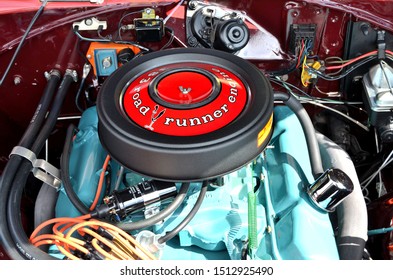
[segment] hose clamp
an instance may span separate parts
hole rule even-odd
[[[77,70],[67,69],[66,68],[65,75],[70,76],[71,76],[75,83],[76,82],[78,81],[78,75],[76,71]]]
[[[61,184],[60,174],[60,170],[55,167],[46,161],[41,159],[37,159],[36,154],[30,150],[24,147],[20,146],[15,146],[11,152],[9,158],[13,155],[18,155],[30,161],[33,167],[31,171],[36,178],[58,190]]]

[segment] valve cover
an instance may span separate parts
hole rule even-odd
[[[97,105],[99,120],[99,134],[102,144],[115,160],[131,170],[153,178],[172,181],[193,181],[213,178],[226,174],[243,166],[261,153],[269,141],[272,131],[273,96],[271,87],[265,76],[252,64],[234,55],[219,51],[206,49],[173,49],[145,55],[125,65],[110,76],[103,85],[98,96]]]

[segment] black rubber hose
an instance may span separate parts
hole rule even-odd
[[[181,205],[185,198],[187,194],[190,183],[182,183],[182,186],[181,186],[178,194],[169,206],[168,206],[157,214],[147,219],[142,220],[140,221],[128,223],[117,223],[116,226],[126,231],[130,231],[145,228],[153,225],[163,220],[170,215]]]
[[[69,166],[70,157],[73,137],[74,136],[75,126],[71,124],[68,128],[67,131],[64,147],[60,162],[61,176],[64,188],[67,195],[71,202],[80,213],[84,214],[88,214],[89,210],[87,206],[80,200],[78,196],[75,192],[70,179]]]
[[[47,85],[37,107],[30,122],[28,127],[22,137],[19,143],[19,146],[28,147],[29,149],[34,142],[36,136],[41,128],[46,116],[47,112],[52,101],[53,97],[58,85],[61,78],[61,73],[57,70],[52,70],[49,74]]]
[[[1,244],[9,257],[12,259],[23,259],[18,250],[16,249],[9,231],[6,216],[6,207],[10,188],[15,177],[15,175],[22,161],[22,157],[14,155],[12,155],[9,160],[3,172],[0,182],[0,236]],[[33,143],[38,132],[41,127],[61,77],[60,71],[55,70],[51,70],[48,81],[41,98],[36,108],[35,112],[18,145],[29,149]]]
[[[56,259],[31,244],[23,228],[21,219],[20,210],[22,195],[28,177],[32,167],[31,162],[25,159],[22,159],[21,167],[19,169],[16,175],[11,188],[7,205],[7,221],[12,239],[20,253],[25,259]],[[49,114],[44,124],[32,146],[31,151],[37,155],[42,149],[46,140],[50,135],[56,124],[64,100],[75,77],[73,72],[68,69],[60,85],[56,96],[54,100]]]
[[[205,197],[207,191],[208,185],[208,181],[203,181],[201,189],[199,195],[192,209],[180,224],[175,227],[175,228],[168,232],[163,236],[158,239],[158,242],[162,244],[168,241],[177,235],[194,217],[199,209]]]
[[[30,161],[24,159],[19,169],[11,188],[7,208],[8,211],[7,216],[7,222],[9,226],[10,232],[11,235],[17,248],[24,257],[26,259],[33,260],[37,259],[46,260],[57,259],[44,252],[38,248],[31,244],[26,234],[22,224],[20,210],[21,203],[24,186],[25,186],[29,175],[32,168],[32,165]]]
[[[55,126],[63,104],[64,99],[68,92],[71,85],[75,80],[77,74],[73,71],[68,69],[66,72],[60,85],[56,96],[53,102],[52,107],[46,121],[33,145],[31,149],[37,155],[42,149],[46,141],[52,132]]]
[[[10,187],[17,171],[22,161],[22,158],[18,156],[11,156],[3,172],[0,184],[0,237],[1,245],[10,259],[17,260],[24,260],[25,258],[19,253],[11,236],[7,222],[7,205]]]
[[[34,212],[34,228],[38,227],[40,224],[53,218],[55,218],[55,208],[59,193],[56,189],[51,186],[44,183],[41,187],[36,199],[35,203]],[[44,227],[37,235],[46,234],[51,234],[53,230],[49,227]],[[50,247],[49,245],[44,245],[40,247],[43,251],[47,252]]]
[[[46,221],[55,217],[55,208],[59,193],[56,189],[49,185],[45,183],[43,183],[38,194],[35,202],[34,215],[34,228],[38,227],[42,223]]]
[[[304,108],[300,102],[294,97],[291,94],[279,92],[274,92],[274,101],[281,101],[291,109],[296,115],[300,122],[305,135],[306,140],[310,159],[312,174],[316,180],[324,171],[322,166],[322,162],[319,148],[317,139],[315,134],[315,130],[311,120],[309,116]]]

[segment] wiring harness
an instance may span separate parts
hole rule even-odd
[[[45,245],[55,245],[62,254],[67,258],[71,260],[90,259],[119,260],[156,260],[155,256],[143,247],[130,235],[114,225],[104,222],[92,219],[88,220],[92,216],[89,214],[74,218],[55,218],[47,221],[38,226],[30,236],[30,240],[32,244],[38,247]],[[40,234],[40,230],[52,224],[53,234]]]

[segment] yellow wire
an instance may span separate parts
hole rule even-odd
[[[83,246],[87,243],[77,238],[72,237],[72,234],[76,232],[84,232],[90,235],[96,239],[96,246],[101,248],[100,253],[105,257],[109,259],[129,259],[156,260],[156,257],[150,252],[139,244],[130,234],[111,224],[95,220],[88,221],[77,218],[57,218],[47,221],[42,224],[41,228],[51,223],[60,223],[54,225],[54,230],[55,234],[45,234],[37,236],[36,235],[40,229],[37,228],[30,237],[31,244],[36,244],[43,245],[43,242],[50,242],[50,244],[56,244],[60,252],[70,259],[79,259],[69,251],[69,247],[76,249],[87,255],[90,253],[88,249]],[[110,241],[87,227],[101,227],[108,231],[114,237],[113,241]],[[111,253],[103,254],[104,249],[99,246],[98,242],[100,241],[111,249]],[[67,233],[63,233],[64,227],[68,229]],[[81,216],[84,218],[87,216]],[[47,239],[47,241],[42,240]]]
[[[119,234],[125,238],[132,244],[148,257],[148,259],[155,260],[157,259],[151,252],[147,250],[143,247],[131,236],[119,228],[117,228],[119,232]]]
[[[129,256],[128,256],[122,251],[112,243],[95,232],[91,230],[86,228],[82,228],[81,230],[99,240],[105,245],[109,247],[112,251],[117,253],[121,259],[129,259]]]
[[[124,231],[117,227],[111,224],[94,220],[89,220],[91,221],[87,221],[79,222],[81,223],[75,225],[67,232],[66,237],[67,238],[71,236],[73,232],[74,232],[78,229],[85,226],[89,226],[93,225],[100,226],[104,228],[108,228],[113,230],[113,231],[117,232],[122,236],[128,240],[135,246],[139,248],[148,258],[152,259],[156,259],[153,254],[149,252],[144,248],[133,238],[128,234]]]
[[[304,87],[307,87],[309,83],[308,83],[307,79],[308,71],[304,69],[306,68],[304,67],[308,66],[306,64],[307,55],[306,54],[303,60],[302,67],[301,77],[301,81]]]
[[[64,244],[66,244],[81,251],[81,252],[85,254],[89,254],[89,250],[82,246],[86,243],[80,240],[79,239],[78,243],[74,242],[71,238],[69,239],[52,234],[43,234],[33,239],[31,242],[34,244],[44,239],[50,239],[58,241]],[[83,244],[77,244],[81,242],[83,242]]]
[[[118,246],[125,250],[132,256],[136,256],[141,259],[144,260],[146,259],[145,256],[141,255],[140,254],[129,242],[129,241],[122,237],[119,233],[112,231],[111,230],[111,234],[114,236],[114,240],[113,241],[118,244]]]
[[[331,56],[333,57],[326,57],[325,59],[325,63],[330,65],[331,64],[343,64],[351,60],[344,60],[340,57],[336,56]]]
[[[52,244],[56,245],[60,252],[67,257],[72,260],[81,260],[75,256],[62,247],[58,240],[49,239],[45,239],[40,241],[39,241],[34,245],[38,247],[45,244]]]
[[[63,254],[67,257],[72,260],[79,260],[81,259],[75,256],[71,253],[69,252],[64,248],[60,246],[58,246],[58,248],[62,254]]]
[[[108,260],[118,260],[120,259],[112,255],[107,252],[102,248],[99,246],[98,241],[97,239],[93,239],[92,242],[93,247]]]

